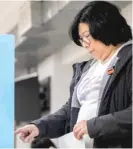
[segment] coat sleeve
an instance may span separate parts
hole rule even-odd
[[[128,108],[122,111],[117,112],[110,114],[105,115],[100,117],[96,117],[88,121],[87,120],[88,133],[91,138],[100,138],[104,139],[117,138],[121,138],[123,137],[132,135],[132,106],[131,104]]]
[[[96,117],[92,119],[87,121],[88,133],[91,138],[100,138],[104,139],[117,138],[123,138],[127,136],[131,136],[132,134],[132,67],[130,66],[127,72],[127,77],[126,75],[127,81],[125,82],[128,82],[127,85],[129,96],[131,100],[131,102],[128,108],[124,109],[124,110],[108,114],[100,117]]]
[[[63,105],[61,109],[60,109],[56,112],[53,114],[51,114],[47,116],[45,116],[39,119],[32,122],[31,123],[31,124],[35,124],[38,128],[40,133],[39,132],[39,136],[43,136],[47,138],[54,138],[58,137],[62,135],[64,135],[65,131],[65,127],[66,121],[69,121],[70,116],[69,111],[70,113],[70,105],[69,101],[64,105]]]
[[[65,131],[66,123],[70,122],[70,115],[71,101],[70,101],[72,94],[73,86],[74,86],[76,67],[75,69],[76,64],[74,64],[73,67],[73,75],[72,80],[70,86],[70,97],[68,101],[69,102],[65,102],[67,103],[60,108],[62,109],[60,109],[56,112],[47,116],[45,116],[30,123],[30,124],[34,124],[38,127],[39,131],[40,132],[38,137],[45,136],[43,137],[50,138],[56,138],[61,136],[65,134]]]

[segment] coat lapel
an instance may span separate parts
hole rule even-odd
[[[104,92],[103,92],[100,104],[99,110],[100,112],[102,107],[102,103],[103,103],[108,92],[109,91],[112,84],[115,80],[122,69],[132,57],[132,50],[131,45],[127,45],[129,46],[125,46],[127,47],[122,49],[121,50],[118,54],[118,59],[115,66],[114,67],[114,73],[111,75],[110,76],[104,88]],[[107,71],[106,73],[108,73]]]

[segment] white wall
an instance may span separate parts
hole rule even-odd
[[[40,64],[39,64],[38,68],[39,80],[40,82],[44,82],[42,81],[49,76],[51,76],[51,113],[55,112],[58,109],[68,100],[69,94],[69,86],[72,74],[72,68],[70,64],[62,64],[61,58],[62,54],[61,52],[57,52],[45,60]]]
[[[54,61],[54,55],[53,55],[49,57],[44,60],[43,62],[38,65],[38,69],[37,69],[39,76],[39,82],[41,82],[46,78],[49,76],[53,76]]]
[[[132,3],[131,3],[125,7],[122,11],[122,15],[126,18],[128,24],[132,27]]]
[[[4,1],[0,1],[0,25],[1,23],[0,28],[0,33],[3,34],[8,33],[17,23],[19,19],[19,13],[20,7],[28,0],[16,1],[17,0],[13,1],[6,1],[2,0]]]

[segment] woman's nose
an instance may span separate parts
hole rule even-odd
[[[83,47],[88,49],[90,47],[90,43],[86,41],[83,42]]]

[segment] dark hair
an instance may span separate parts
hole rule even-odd
[[[111,44],[115,46],[120,43],[125,42],[126,42],[131,39],[132,39],[132,32],[130,27],[127,23],[124,17],[122,16],[118,7],[108,2],[104,1],[92,1],[94,2],[89,2],[76,16],[69,30],[69,34],[71,39],[78,45],[81,46],[81,45],[78,39],[79,39],[78,29],[79,23],[87,23],[89,26],[90,33],[93,38],[102,42],[106,45],[110,45]]]

